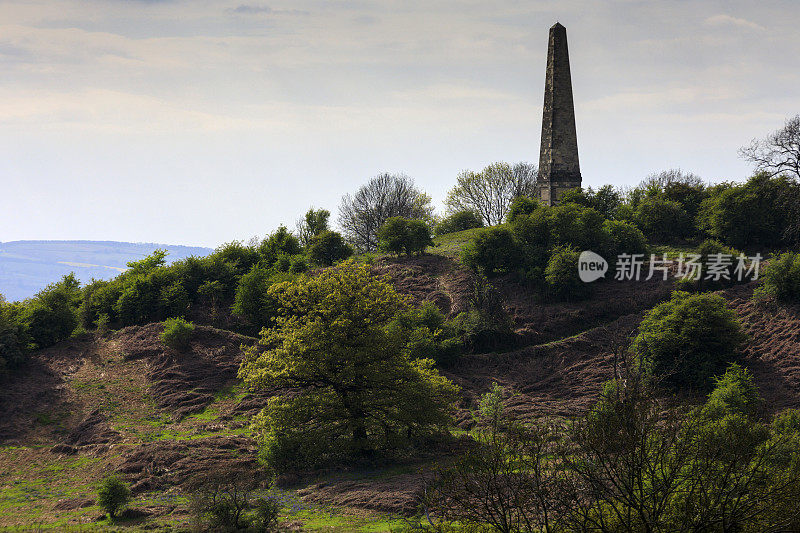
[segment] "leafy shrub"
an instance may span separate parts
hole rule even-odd
[[[790,302],[800,302],[800,253],[792,252],[788,252],[777,256],[770,261],[764,273],[762,283],[758,290],[760,293],[772,296],[781,301]]]
[[[116,517],[118,511],[122,509],[127,504],[130,499],[130,490],[128,485],[115,476],[105,477],[98,491],[98,503],[109,515],[112,519]]]
[[[428,226],[425,222],[418,220],[411,220],[398,217],[390,217],[385,223],[378,232],[378,246],[381,251],[393,253],[399,255],[404,252],[408,255],[423,253],[427,247],[433,244]]]
[[[475,211],[469,210],[462,210],[454,213],[441,220],[435,227],[434,232],[437,236],[466,230],[468,229],[479,228],[484,226],[482,219]]]
[[[161,336],[161,340],[168,346],[178,350],[182,350],[187,348],[194,333],[195,327],[191,322],[188,322],[181,318],[170,318],[164,321],[164,330]]]
[[[268,324],[276,311],[276,304],[273,298],[269,295],[268,290],[271,286],[277,283],[294,279],[294,275],[289,273],[277,273],[261,265],[256,265],[246,274],[242,276],[238,284],[232,309],[234,313],[245,318],[250,324],[257,327],[256,332],[263,326]]]
[[[733,362],[726,370],[724,375],[715,378],[715,386],[703,409],[707,415],[717,418],[729,413],[734,413],[752,417],[756,415],[760,399],[757,388],[753,382],[753,376],[748,370]]]
[[[494,277],[512,271],[522,263],[522,255],[520,247],[511,230],[506,227],[490,227],[479,232],[474,239],[463,248],[461,254],[462,259],[466,265],[481,272],[488,277]]]
[[[612,245],[610,235],[602,228],[605,220],[599,212],[592,208],[582,207],[575,204],[558,205],[548,211],[551,244],[571,246],[579,250],[592,250],[602,255],[608,253]]]
[[[758,247],[774,247],[793,244],[796,230],[795,221],[791,218],[797,211],[797,206],[800,202],[800,184],[784,177],[771,177],[767,174],[757,174],[741,185],[730,185],[714,190],[702,204],[700,216],[703,225],[712,236],[729,245],[744,249],[752,249]]]
[[[25,355],[23,349],[24,348],[22,337],[21,326],[17,324],[12,316],[11,308],[0,293],[0,381],[12,370],[18,366],[24,361]]]
[[[470,299],[470,309],[457,315],[451,322],[451,326],[462,339],[464,349],[474,352],[501,350],[512,346],[515,340],[511,321],[502,305],[502,299],[498,291],[482,276],[476,276],[473,281],[472,293]]]
[[[353,254],[353,250],[345,241],[341,234],[327,230],[320,233],[313,238],[308,246],[307,253],[310,261],[319,266],[331,266],[338,262],[348,258]]]
[[[711,377],[721,372],[737,356],[740,346],[747,339],[736,316],[721,296],[714,294],[692,294],[676,291],[670,300],[660,304],[647,313],[632,344],[632,350],[641,360],[645,369],[653,375],[674,385],[687,385],[700,388],[709,387]]]
[[[437,306],[430,302],[425,302],[418,308],[412,308],[398,315],[391,327],[400,329],[408,340],[407,347],[411,358],[429,358],[435,360],[438,364],[445,365],[451,364],[464,349],[463,343],[456,330],[447,321]]]
[[[80,303],[80,285],[73,273],[63,277],[61,281],[50,285],[45,289],[41,291],[33,298],[24,302],[19,318],[33,344],[32,348],[43,348],[54,344],[69,337],[78,325],[78,318],[77,309]]]
[[[302,254],[291,255],[280,254],[274,266],[275,270],[281,272],[301,273],[308,270],[308,266],[306,256]]]
[[[607,258],[610,262],[619,254],[623,253],[630,254],[646,254],[648,250],[647,241],[642,231],[633,224],[624,221],[616,220],[606,220],[603,224],[603,230],[609,234],[613,243],[613,248],[611,256]]]
[[[688,214],[678,202],[654,196],[644,198],[638,205],[634,214],[634,222],[648,238],[658,242],[667,242],[688,237],[692,234],[692,221]]]
[[[285,226],[281,225],[278,229],[261,242],[258,248],[258,253],[260,256],[260,261],[268,265],[273,265],[281,254],[290,256],[302,253],[302,249],[299,239],[290,232]],[[252,266],[251,264],[245,271],[249,270]]]
[[[587,297],[591,288],[588,283],[584,283],[579,277],[578,266],[579,252],[574,248],[567,246],[554,248],[545,270],[545,280],[548,294],[556,299],[576,301]]]
[[[517,196],[512,202],[506,217],[506,221],[510,223],[522,215],[529,215],[538,209],[541,205],[539,202],[531,198],[523,196]]]

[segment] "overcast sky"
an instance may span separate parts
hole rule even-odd
[[[336,211],[341,197],[381,171],[407,173],[439,206],[460,169],[478,169],[495,160],[538,162],[548,27],[559,20],[568,30],[581,167],[585,186],[637,184],[646,174],[675,166],[694,172],[710,181],[746,179],[752,168],[737,157],[737,148],[782,126],[785,119],[800,112],[800,14],[796,0],[774,1],[529,1],[457,1],[169,0],[0,1],[0,241],[24,239],[101,239],[213,246],[270,232],[283,222],[290,226],[311,205]]]

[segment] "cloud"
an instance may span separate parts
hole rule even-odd
[[[240,5],[237,7],[230,10],[235,13],[242,14],[268,14],[273,12],[272,8],[268,6],[244,5]]]
[[[756,23],[743,18],[739,18],[724,14],[718,14],[705,19],[704,24],[708,26],[718,27],[723,26],[732,26],[765,32],[766,28]]]

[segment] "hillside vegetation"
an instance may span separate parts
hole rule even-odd
[[[800,187],[791,179],[758,175],[744,183],[709,186],[676,174],[650,181],[626,195],[610,187],[571,191],[558,207],[546,207],[524,196],[510,198],[503,216],[484,220],[473,212],[436,220],[412,182],[384,177],[345,201],[355,217],[343,236],[328,227],[328,211],[310,209],[294,233],[283,226],[259,241],[227,243],[205,257],[188,257],[168,265],[164,250],[131,262],[123,275],[82,285],[70,275],[29,299],[0,306],[0,527],[90,530],[251,530],[397,531],[424,528],[433,531],[759,531],[800,526],[794,511],[800,475],[800,300],[796,223],[790,202],[800,201]],[[715,278],[681,276],[678,253],[693,254],[707,268],[720,253],[734,256]],[[605,278],[589,284],[578,279],[578,254],[588,249],[610,262]],[[397,202],[411,202],[413,218],[371,203],[375,190],[395,183]],[[623,254],[642,256],[642,279],[613,279]],[[733,211],[760,212],[766,201],[783,206],[757,222],[730,224]],[[756,252],[769,261],[760,279],[737,278],[737,261],[752,271]]]

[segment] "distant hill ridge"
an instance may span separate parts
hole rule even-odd
[[[157,249],[164,249],[168,251],[168,261],[173,262],[192,255],[205,256],[212,252],[212,248],[152,243],[139,243],[108,241],[70,240],[23,240],[19,241],[0,242],[0,293],[9,301],[21,300],[30,297],[51,283],[72,272],[84,283],[92,279],[110,279],[124,271],[128,262],[140,259],[150,254]]]

